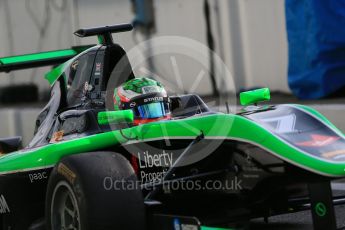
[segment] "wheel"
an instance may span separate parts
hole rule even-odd
[[[131,230],[146,229],[146,218],[143,197],[137,178],[128,160],[119,154],[111,152],[93,152],[70,156],[62,159],[53,170],[50,176],[47,189],[46,200],[46,227],[50,230],[115,230],[119,229],[124,230]],[[128,189],[124,186],[112,186],[117,182],[135,185]]]
[[[73,230],[82,229],[81,225],[80,212],[77,199],[75,193],[74,195],[73,188],[65,181],[60,181],[55,187],[52,195],[51,204],[52,202],[51,209],[51,217],[52,229],[69,229]]]

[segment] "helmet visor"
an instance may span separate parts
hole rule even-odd
[[[163,102],[154,102],[152,103],[141,105],[137,107],[138,111],[140,117],[144,119],[158,118],[166,116],[166,112],[165,107]]]

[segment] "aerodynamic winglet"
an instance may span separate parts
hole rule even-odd
[[[131,24],[119,24],[117,25],[108,26],[98,27],[94,28],[80,29],[74,32],[75,35],[79,37],[83,37],[94,36],[103,34],[108,33],[117,33],[130,31],[133,29],[133,25]]]
[[[84,29],[80,29],[74,32],[75,35],[79,37],[97,36],[100,44],[105,45],[111,45],[113,44],[112,33],[117,33],[130,31],[134,28],[132,24],[117,24],[119,25],[106,26],[91,28]]]
[[[82,52],[95,45],[86,45],[84,46],[75,46],[70,49],[66,49],[50,51],[36,53],[13,56],[0,58],[0,72],[9,72],[17,70],[40,67],[46,66],[57,65],[67,61]]]

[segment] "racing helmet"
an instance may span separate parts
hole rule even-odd
[[[142,78],[138,78],[132,79],[124,83],[120,87],[115,88],[113,98],[114,106],[114,110],[123,110],[132,109],[134,116],[134,124],[138,125],[159,120],[170,119],[170,107],[169,98],[166,91],[161,83],[149,78],[144,77]]]

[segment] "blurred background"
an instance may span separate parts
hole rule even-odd
[[[234,77],[233,87],[237,93],[243,90],[261,87],[269,87],[273,93],[271,103],[298,103],[311,105],[328,117],[337,126],[345,132],[345,123],[342,118],[345,114],[344,98],[338,93],[333,95],[340,87],[321,95],[305,95],[300,92],[309,92],[300,87],[303,83],[325,93],[318,85],[308,84],[308,80],[299,79],[302,71],[310,73],[308,63],[304,63],[305,68],[299,71],[290,68],[307,58],[311,63],[315,63],[311,57],[306,57],[300,52],[295,55],[296,50],[304,50],[311,38],[305,35],[310,22],[307,17],[308,7],[307,0],[299,1],[267,0],[154,0],[45,0],[0,0],[0,57],[68,48],[78,45],[98,43],[95,38],[79,38],[73,35],[74,31],[81,28],[132,22],[136,21],[140,27],[136,31],[114,35],[115,40],[128,51],[137,43],[153,37],[166,35],[181,36],[196,40],[210,47],[224,62]],[[49,96],[49,85],[43,75],[51,68],[47,67],[0,74],[0,137],[20,135],[24,137],[24,143],[28,143],[33,134],[35,118]],[[14,103],[16,97],[25,92],[20,87],[31,84],[39,89],[31,94],[33,101],[20,100]],[[210,78],[208,76],[193,93],[204,95],[213,95]],[[187,76],[195,76],[192,69],[185,63],[179,63],[184,75],[184,82],[187,86],[193,84],[194,79]],[[156,72],[166,69],[165,64],[153,59],[151,68]],[[166,78],[175,77],[164,72]],[[345,25],[343,17],[338,23]],[[339,45],[344,47],[344,39]],[[338,55],[344,55],[344,49]],[[317,31],[313,37],[319,36]],[[300,30],[295,29],[298,24]],[[331,84],[336,84],[336,80]]]

